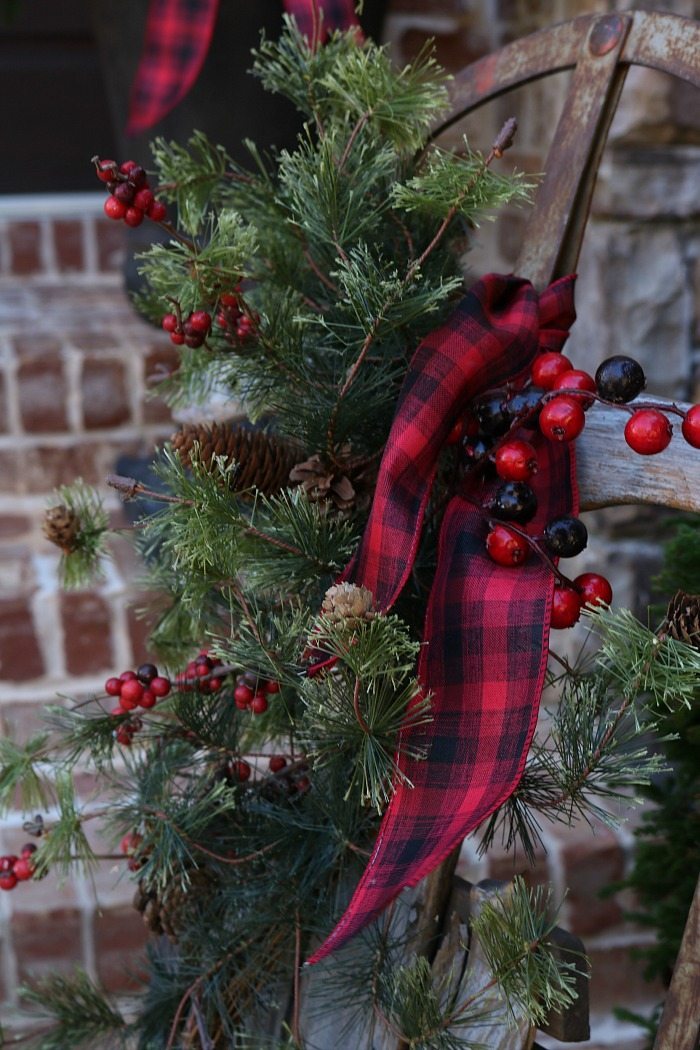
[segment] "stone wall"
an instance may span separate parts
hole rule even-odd
[[[122,230],[100,218],[101,197],[0,199],[0,720],[21,737],[37,728],[39,708],[60,693],[79,699],[100,688],[105,678],[143,658],[143,627],[129,604],[133,567],[123,545],[100,589],[62,596],[56,586],[56,556],[40,535],[39,520],[49,492],[78,475],[98,485],[123,453],[144,454],[171,429],[164,405],[146,399],[147,376],[172,361],[166,338],[134,317],[121,287]],[[609,353],[629,352],[645,364],[651,390],[699,401],[700,279],[697,180],[700,145],[699,108],[685,87],[645,69],[631,72],[603,164],[579,269],[578,320],[569,348],[576,364],[589,369]],[[3,1022],[14,1016],[18,983],[27,976],[66,969],[78,961],[113,990],[126,989],[137,969],[144,931],[129,906],[130,884],[105,862],[93,885],[79,877],[60,885],[55,877],[0,895],[0,997]],[[625,899],[599,899],[599,889],[624,873],[631,857],[631,832],[583,827],[570,831],[557,827],[546,829],[546,851],[528,877],[534,882],[550,881],[558,894],[570,887],[562,922],[584,938],[593,961],[592,989],[597,1045],[634,1048],[635,1035],[610,1019],[613,1005],[644,1008],[661,993],[645,984],[627,949],[645,937],[621,918]],[[393,0],[386,32],[398,61],[415,53],[429,35],[435,37],[440,60],[451,70],[535,29],[585,12],[606,12],[620,6],[600,0]],[[594,515],[591,547],[580,570],[597,567],[614,575],[617,602],[643,609],[658,560],[659,517],[647,511],[624,509]],[[517,92],[466,123],[471,144],[486,149],[504,116],[514,112],[521,122],[512,160],[526,171],[541,171],[568,78],[561,76]],[[471,271],[512,268],[523,234],[524,214],[515,212],[494,226],[484,224],[466,261]],[[468,878],[505,877],[525,865],[496,853],[481,861],[468,841],[460,869]],[[14,851],[26,839],[18,813],[0,828],[0,853]],[[676,1],[665,6],[684,15],[699,15],[693,3]],[[115,525],[123,520],[116,498],[104,491]],[[87,776],[81,786],[86,799],[96,786]]]

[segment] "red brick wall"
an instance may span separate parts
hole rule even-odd
[[[161,402],[146,400],[147,376],[172,358],[161,334],[136,317],[122,288],[121,266],[125,253],[123,229],[103,218],[101,194],[55,198],[0,199],[0,728],[21,740],[38,728],[41,708],[61,694],[80,699],[100,688],[107,675],[131,666],[143,655],[142,628],[129,607],[129,581],[134,572],[125,544],[108,568],[105,582],[96,590],[61,594],[57,584],[58,553],[40,534],[41,515],[54,486],[73,481],[78,475],[101,488],[115,524],[123,520],[118,497],[102,481],[121,453],[147,454],[171,429],[169,412]],[[128,987],[144,940],[142,921],[129,907],[134,888],[108,863],[102,865],[94,884],[84,877],[71,878],[62,887],[55,875],[0,895],[0,1015],[5,1023],[13,1016],[18,983],[30,976],[69,969],[78,962],[116,991]],[[28,838],[16,813],[0,826],[0,853],[16,852]],[[91,777],[83,776],[80,787],[86,800],[95,789]]]

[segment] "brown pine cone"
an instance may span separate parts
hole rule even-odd
[[[338,511],[342,513],[350,511],[355,506],[356,492],[347,475],[335,472],[327,466],[322,456],[315,454],[307,460],[294,466],[289,475],[290,481],[301,486],[311,501],[332,505]]]
[[[147,887],[144,880],[140,880],[133,899],[133,907],[141,913],[145,924],[150,931],[156,934],[166,934],[171,941],[176,942],[180,933],[186,926],[199,900],[211,891],[215,881],[214,877],[208,869],[194,868],[189,873],[189,883],[183,887],[181,880],[176,878],[160,892]]]
[[[224,456],[227,463],[233,462],[237,465],[231,475],[231,488],[238,493],[254,488],[265,495],[274,495],[289,484],[289,473],[298,455],[298,450],[281,439],[262,431],[255,431],[229,424],[215,422],[211,424],[184,424],[171,436],[171,444],[185,467],[191,466],[191,456],[195,443],[199,443],[199,459],[205,468],[210,468],[214,456]]]
[[[322,605],[322,613],[334,623],[345,623],[350,624],[363,620],[372,620],[376,614],[372,611],[374,602],[372,592],[363,586],[359,586],[349,583],[340,583],[330,587],[325,594]]]
[[[666,630],[670,636],[700,650],[700,595],[690,595],[680,590],[673,597],[669,603],[666,618]]]
[[[48,509],[44,515],[42,529],[45,536],[49,541],[60,547],[65,554],[71,554],[76,548],[76,540],[81,528],[80,518],[73,510],[64,505],[58,505]]]

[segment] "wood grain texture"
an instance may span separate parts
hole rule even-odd
[[[681,418],[671,415],[674,432],[673,440],[664,452],[651,456],[640,456],[627,446],[623,433],[628,414],[617,409],[597,404],[589,410],[584,431],[576,442],[577,472],[581,509],[586,510],[623,504],[651,504],[688,511],[700,511],[700,449],[695,449],[686,443],[681,434]],[[686,409],[688,405],[654,397],[653,401]]]
[[[670,987],[667,995],[659,1028],[653,1050],[696,1050],[700,1039],[700,882],[699,878],[685,928],[680,950],[676,962]]]

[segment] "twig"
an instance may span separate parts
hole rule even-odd
[[[297,1047],[301,1047],[300,1016],[300,979],[301,957],[301,927],[299,910],[297,909],[295,913],[295,948],[293,990],[292,1031],[292,1036]]]
[[[357,721],[364,733],[371,736],[371,731],[360,710],[359,701],[361,686],[361,682],[359,677],[356,677],[355,682],[353,696],[353,708]]]
[[[341,173],[348,159],[353,146],[359,134],[366,124],[372,114],[372,110],[367,110],[360,116],[352,130],[338,164],[337,172]]]

